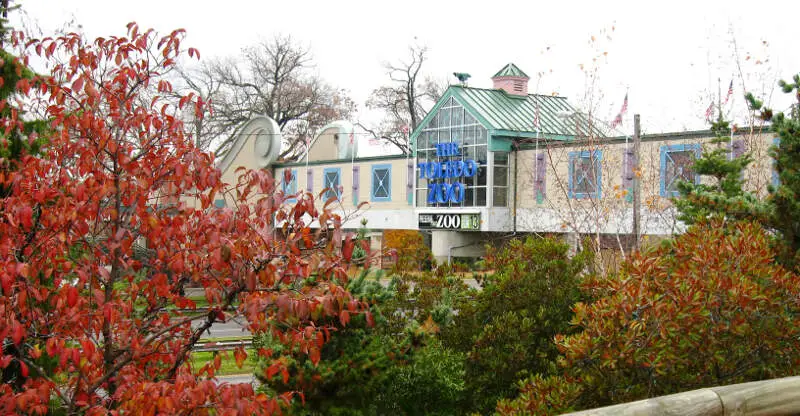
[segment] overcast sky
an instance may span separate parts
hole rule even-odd
[[[348,90],[360,109],[371,91],[388,80],[381,63],[405,57],[410,42],[428,45],[430,51],[424,72],[446,82],[455,82],[452,71],[471,73],[470,86],[491,87],[490,76],[511,61],[531,76],[529,92],[558,93],[585,110],[590,107],[598,119],[611,120],[618,111],[625,94],[629,93],[629,109],[621,130],[632,131],[632,115],[640,112],[645,133],[705,128],[704,114],[721,81],[723,96],[733,78],[734,92],[730,111],[740,125],[746,122],[743,88],[771,99],[775,109],[785,109],[791,101],[773,88],[778,79],[800,72],[800,24],[796,22],[800,1],[519,1],[445,2],[429,0],[381,1],[203,1],[142,0],[123,2],[104,0],[25,0],[21,2],[29,21],[34,22],[47,34],[69,22],[80,24],[87,36],[125,35],[125,24],[131,21],[165,32],[179,27],[187,30],[186,46],[198,47],[203,57],[236,55],[241,48],[277,33],[290,34],[311,49],[317,72],[331,84]],[[595,62],[597,79],[586,77]]]

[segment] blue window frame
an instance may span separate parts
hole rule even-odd
[[[378,164],[376,165],[372,165],[371,170],[371,189],[370,193],[372,202],[386,202],[391,201],[391,182],[392,166],[389,164]]]
[[[700,176],[693,169],[694,161],[700,157],[702,148],[700,144],[680,144],[676,145],[665,145],[660,147],[660,195],[663,197],[675,197],[679,195],[677,184],[681,181],[690,181],[696,184],[700,183]]]
[[[592,151],[577,151],[569,153],[569,176],[568,180],[569,184],[569,198],[575,199],[592,198],[600,199],[602,196],[602,170],[601,166],[602,158],[602,151],[598,150]]]
[[[282,189],[285,196],[292,196],[285,201],[292,203],[296,202],[297,184],[297,170],[290,170],[291,178],[289,182],[285,182],[285,176],[282,177]]]
[[[324,200],[326,201],[332,197],[340,198],[342,193],[341,180],[341,168],[325,168],[323,171],[323,188],[326,189],[324,195]]]

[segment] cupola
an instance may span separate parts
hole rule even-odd
[[[501,89],[511,95],[520,96],[528,96],[528,83],[529,77],[513,63],[509,63],[499,71],[492,77],[493,83],[495,89]]]

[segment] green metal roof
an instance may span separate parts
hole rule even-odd
[[[494,75],[492,78],[499,77],[519,77],[530,78],[513,63],[509,63]]]
[[[530,137],[538,131],[535,125],[537,106],[539,114],[540,134],[554,138],[570,139],[576,135],[576,127],[580,136],[587,136],[589,125],[588,120],[584,115],[577,113],[565,97],[531,94],[523,97],[511,95],[502,90],[496,89],[483,89],[454,85],[449,88],[442,98],[442,102],[451,96],[471,110],[487,129],[494,129],[496,135],[504,135],[510,137]],[[601,137],[605,136],[600,130],[592,125],[592,136]],[[558,113],[572,114],[568,117],[560,117]]]

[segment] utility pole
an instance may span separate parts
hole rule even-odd
[[[633,155],[633,227],[632,231],[634,238],[634,250],[638,251],[640,247],[640,207],[641,203],[640,180],[641,171],[640,168],[640,149],[641,145],[640,128],[640,115],[635,113],[634,118]]]

